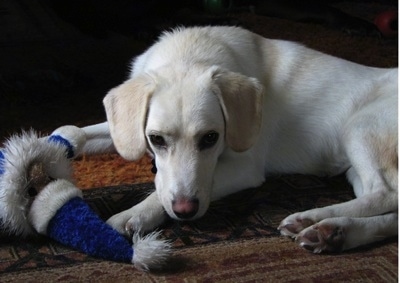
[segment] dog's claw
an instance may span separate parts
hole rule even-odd
[[[338,252],[342,250],[345,239],[345,234],[343,228],[325,224],[317,224],[304,230],[298,235],[296,236],[295,241],[302,247],[315,253],[320,253],[324,251],[334,252]]]
[[[278,229],[281,233],[281,235],[287,236],[294,237],[300,233],[301,231],[310,226],[314,224],[314,221],[313,221],[309,219],[303,219],[299,217],[294,216],[290,216],[288,217],[282,221],[278,228]]]
[[[134,234],[134,230],[131,223],[129,221],[127,224],[126,222],[125,229],[125,233],[123,233],[129,237],[132,237]]]
[[[294,237],[298,234],[291,231],[295,231],[294,226],[293,224],[284,224],[279,226],[278,229],[280,231],[281,235],[285,236]]]
[[[132,236],[137,235],[143,235],[150,232],[152,230],[145,230],[136,222],[132,220],[134,219],[130,219],[125,225],[125,235],[131,238]]]

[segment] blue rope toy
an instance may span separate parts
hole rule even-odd
[[[139,269],[145,271],[162,267],[170,254],[170,243],[166,241],[157,239],[161,233],[154,232],[142,238],[137,232],[133,237],[133,247],[129,241],[101,219],[89,206],[83,199],[82,192],[73,184],[71,163],[70,159],[77,155],[86,142],[86,136],[82,129],[72,126],[63,126],[48,137],[40,137],[32,131],[13,136],[5,143],[4,148],[0,149],[0,214],[1,228],[11,234],[25,236],[37,233],[46,235],[60,243],[78,250],[92,256],[112,261],[132,263]]]

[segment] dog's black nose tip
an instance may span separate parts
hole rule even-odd
[[[188,213],[184,212],[186,213],[181,213],[174,211],[175,214],[179,219],[186,220],[190,219],[195,216],[197,212],[193,211]]]
[[[193,218],[197,213],[199,209],[199,201],[197,198],[193,198],[189,199],[189,198],[182,197],[180,198],[176,198],[178,199],[172,201],[172,208],[175,215],[180,219],[185,220]]]

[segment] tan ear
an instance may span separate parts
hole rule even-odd
[[[124,158],[128,160],[136,160],[143,156],[146,151],[147,145],[144,131],[146,119],[148,104],[154,90],[155,84],[151,77],[147,75],[143,75],[135,78],[130,79],[110,91],[105,97],[103,101],[105,108],[111,136],[114,144],[119,154]]]
[[[218,69],[214,67],[212,78],[220,90],[217,92],[226,121],[226,141],[229,147],[235,151],[240,152],[247,150],[254,144],[260,131],[262,120],[262,112],[263,90],[262,86],[257,79],[252,78],[236,73]]]

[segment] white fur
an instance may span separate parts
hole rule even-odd
[[[82,191],[75,187],[73,184],[66,180],[60,179],[61,180],[56,180],[50,183],[35,197],[35,201],[33,202],[29,211],[29,221],[34,228],[36,232],[45,235],[47,234],[47,228],[50,221],[61,207],[70,200],[76,197],[82,198]]]
[[[82,149],[86,143],[86,136],[87,134],[81,129],[75,126],[67,125],[68,126],[63,126],[55,130],[51,135],[58,135],[62,137],[67,140],[71,145],[73,149],[74,157],[80,154],[82,150]]]
[[[49,143],[46,138],[40,138],[35,132],[25,132],[20,135],[12,136],[4,145],[2,151],[5,157],[2,166],[4,170],[4,174],[0,176],[0,216],[2,227],[14,234],[25,236],[34,232],[28,220],[28,214],[32,200],[27,193],[30,186],[28,178],[28,171],[32,164],[37,162],[44,165],[44,170],[54,179],[61,179],[72,180],[72,170],[69,162],[66,158],[66,153],[65,148],[53,143]]]
[[[168,258],[170,254],[171,249],[171,245],[169,241],[159,239],[161,232],[153,232],[143,237],[139,235],[139,231],[133,235],[133,239],[134,253],[132,261],[136,268],[146,271],[150,270],[159,269],[165,263]]]
[[[397,69],[382,69],[363,66],[321,53],[292,42],[266,39],[243,29],[231,27],[206,27],[174,30],[166,33],[142,55],[134,60],[130,79],[109,92],[104,100],[108,122],[88,128],[93,137],[100,136],[88,141],[96,146],[96,152],[110,148],[109,141],[102,143],[109,133],[116,149],[124,157],[131,160],[139,159],[148,148],[156,158],[158,172],[155,179],[156,191],[137,206],[110,218],[108,222],[123,234],[126,229],[152,230],[162,222],[164,209],[172,218],[178,219],[173,203],[195,198],[199,200],[198,212],[190,219],[195,219],[204,215],[211,201],[250,187],[260,186],[269,174],[299,173],[330,176],[346,172],[358,198],[349,202],[291,215],[282,222],[279,228],[283,234],[296,237],[300,245],[318,251],[329,250],[325,242],[331,231],[342,231],[338,249],[347,249],[397,234],[397,187]],[[219,133],[219,138],[215,145],[204,150],[199,148],[200,139],[208,132]],[[151,135],[162,137],[165,143],[160,146],[153,144]],[[316,233],[322,238],[321,243],[310,243],[309,238]],[[388,213],[393,217],[381,216]]]

